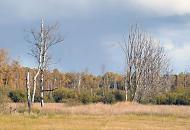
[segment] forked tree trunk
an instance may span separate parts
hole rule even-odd
[[[40,34],[41,38],[40,49],[39,59],[39,63],[38,70],[35,76],[34,77],[33,91],[32,100],[33,104],[34,102],[35,95],[37,83],[37,78],[40,72],[40,70],[42,70],[44,59],[46,57],[43,57],[44,53],[44,52],[46,48],[42,48],[44,47],[43,43],[44,45],[44,27],[43,18],[41,21],[41,36]]]
[[[36,74],[35,75],[33,83],[33,87],[32,102],[34,102],[35,95],[37,86],[37,78],[38,76],[40,80],[39,85],[41,101],[41,107],[45,106],[44,105],[44,93],[46,90],[44,90],[44,72],[48,64],[49,58],[50,58],[48,55],[48,51],[50,47],[58,43],[64,42],[63,41],[64,39],[60,36],[57,35],[57,25],[51,26],[44,26],[44,22],[42,18],[41,23],[41,28],[40,32],[36,32],[32,30],[31,29],[31,33],[33,37],[35,42],[34,46],[31,50],[32,55],[37,59],[38,63],[38,69]],[[47,90],[48,91],[52,91],[56,89],[51,89],[53,90]]]

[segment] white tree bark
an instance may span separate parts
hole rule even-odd
[[[28,70],[26,78],[26,85],[27,93],[27,97],[28,109],[30,115],[31,109],[31,102],[30,89],[30,77],[29,70]]]
[[[41,106],[42,108],[44,105],[44,75],[42,70],[40,76],[41,76],[40,85],[40,90],[41,88],[40,92],[40,96],[41,102],[40,100]]]
[[[39,86],[41,98],[41,105],[43,108],[44,104],[44,99],[43,101],[44,93],[46,91],[51,91],[51,90],[44,90],[44,72],[46,69],[48,65],[49,61],[50,58],[48,54],[48,50],[49,50],[51,46],[55,45],[55,44],[63,42],[64,39],[59,35],[57,33],[57,25],[53,26],[44,26],[44,21],[42,18],[41,23],[41,25],[40,32],[36,32],[32,30],[31,29],[31,33],[33,37],[34,41],[27,41],[33,43],[34,46],[33,47],[31,50],[31,55],[35,57],[37,59],[38,63],[38,68],[36,73],[34,77],[33,87],[32,102],[34,102],[37,85],[37,80],[38,76],[40,80]],[[54,90],[53,88],[51,89]]]
[[[37,78],[39,74],[40,70],[38,68],[38,70],[35,76],[34,75],[33,84],[33,88],[32,99],[32,103],[34,103],[35,99],[35,95],[37,83]]]
[[[41,77],[40,82],[40,88],[41,90],[40,91],[41,107],[45,106],[44,105],[44,72],[46,65],[45,67],[46,61],[46,50],[47,50],[45,41],[43,40],[45,40],[44,37],[44,32],[45,34],[44,29],[44,22],[42,18],[41,23],[41,43],[42,51],[41,55],[42,59],[40,65],[41,65],[40,68],[41,66],[40,71],[40,79]]]

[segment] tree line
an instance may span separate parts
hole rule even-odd
[[[125,91],[125,80],[126,78],[124,74],[123,75],[118,73],[110,72],[105,72],[104,74],[100,75],[94,75],[88,72],[80,72],[82,73],[74,72],[64,72],[66,73],[61,72],[57,69],[55,69],[51,71],[46,70],[44,80],[45,78],[45,89],[60,88],[66,88],[73,89],[77,92],[79,92],[83,90],[88,90],[90,91],[99,88],[104,88],[104,91],[108,91],[110,89],[117,89]],[[34,77],[37,71],[37,69],[33,68],[29,68],[22,66],[18,60],[11,60],[9,56],[7,51],[3,49],[0,49],[0,86],[2,87],[9,88],[13,90],[25,89],[26,79],[25,81],[26,75],[26,73],[29,69],[31,75],[29,76]],[[185,88],[189,88],[190,86],[190,73],[186,72],[184,72],[177,74],[169,75],[170,82],[169,87],[172,91],[179,87]],[[37,81],[41,80],[38,77]],[[31,79],[31,84],[32,82],[32,77]],[[130,98],[127,99],[130,100]],[[39,83],[38,81],[37,84]]]

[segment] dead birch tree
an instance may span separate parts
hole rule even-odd
[[[30,87],[30,74],[28,69],[26,76],[26,85],[27,93],[27,97],[28,109],[30,115],[31,109],[31,100]]]
[[[131,27],[129,31],[128,40],[126,40],[124,36],[123,44],[120,44],[125,55],[126,69],[125,89],[126,91],[126,100],[130,100],[138,102],[145,100],[153,95],[161,89],[166,86],[162,84],[161,80],[168,71],[169,69],[169,62],[166,54],[164,50],[160,45],[159,41],[152,38],[152,37],[142,30],[140,28],[138,25],[131,26]]]
[[[41,101],[41,107],[45,106],[44,105],[44,101],[43,99],[44,95],[44,91],[52,91],[50,90],[44,90],[44,72],[47,68],[48,64],[49,66],[50,57],[48,54],[50,48],[55,45],[59,43],[62,43],[64,39],[63,38],[63,37],[58,34],[58,28],[57,24],[56,24],[52,26],[46,26],[44,25],[44,21],[42,18],[41,23],[41,27],[40,31],[35,32],[37,31],[31,30],[30,32],[32,35],[33,40],[28,40],[28,42],[32,43],[33,47],[32,46],[31,52],[30,54],[36,58],[38,65],[37,71],[34,77],[33,82],[33,87],[32,102],[34,102],[35,94],[37,86],[37,80],[38,76],[40,80],[39,84]]]

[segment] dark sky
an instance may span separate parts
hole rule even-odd
[[[40,20],[42,16],[45,20],[45,24],[53,24],[58,22],[60,26],[60,33],[64,35],[65,39],[64,44],[54,46],[50,52],[53,57],[53,61],[50,69],[57,68],[63,71],[84,71],[87,67],[90,72],[97,74],[101,73],[102,64],[106,66],[106,71],[113,71],[123,73],[124,67],[124,59],[123,54],[118,44],[118,43],[122,41],[122,35],[127,35],[128,29],[131,24],[140,23],[146,31],[152,34],[155,38],[159,39],[161,43],[165,48],[171,58],[172,68],[177,72],[184,71],[190,64],[190,3],[186,0],[126,0],[49,0],[0,0],[0,40],[1,38],[0,47],[8,50],[12,58],[19,58],[22,64],[31,67],[36,67],[35,61],[31,56],[27,54],[30,50],[30,45],[26,42],[24,38],[27,34],[25,30],[29,30],[30,28],[34,28],[38,29],[40,25]]]

